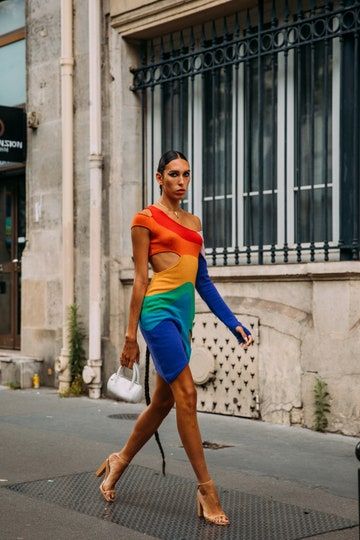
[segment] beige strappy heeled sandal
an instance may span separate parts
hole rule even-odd
[[[203,485],[209,485],[212,489],[212,494],[218,502],[218,498],[213,480],[212,479],[202,484],[198,484],[197,493],[197,513],[198,517],[202,517],[208,522],[216,525],[223,526],[229,525],[229,519],[223,511],[217,514],[211,515],[206,512],[206,496],[201,493],[199,488]]]
[[[119,478],[129,464],[121,455],[117,453],[113,453],[103,462],[96,472],[96,477],[101,477],[105,472],[105,476],[103,481],[99,487],[100,491],[104,498],[108,502],[114,502],[116,495],[115,489],[105,490],[103,486],[104,483],[107,479],[111,471],[111,465],[117,460],[121,462],[125,467],[123,468]]]

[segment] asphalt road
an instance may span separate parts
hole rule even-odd
[[[198,413],[203,440],[229,445],[221,450],[204,450],[213,478],[222,487],[334,514],[358,522],[357,505],[357,470],[360,463],[356,460],[354,450],[358,439],[335,434],[321,434],[306,429],[269,424],[253,420]],[[0,487],[4,488],[11,484],[95,470],[108,453],[120,449],[132,428],[134,421],[109,418],[113,414],[141,412],[145,405],[132,405],[103,399],[95,401],[87,398],[59,398],[54,389],[27,390],[15,391],[0,386]],[[127,540],[152,537],[131,529],[46,502],[33,499],[6,489],[0,489],[0,536],[2,540],[62,539],[123,538]],[[173,410],[160,428],[160,434],[167,457],[167,470],[171,473],[189,479],[195,478],[177,434],[175,412]],[[135,458],[134,463],[160,471],[161,461],[155,441],[151,440]],[[323,540],[342,539],[355,540],[359,536],[358,528],[354,528],[313,536]]]

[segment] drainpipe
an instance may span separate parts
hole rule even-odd
[[[89,358],[83,372],[83,379],[89,386],[89,397],[96,399],[101,397],[101,368],[102,364],[101,353],[101,245],[102,185],[102,166],[103,160],[101,144],[102,133],[101,128],[101,0],[89,0],[89,120],[90,145],[89,166],[90,190],[90,239],[89,272]]]
[[[61,71],[61,106],[62,128],[62,256],[63,302],[63,341],[60,356],[55,363],[55,369],[59,375],[59,394],[69,389],[71,378],[69,362],[69,345],[67,325],[68,311],[70,305],[74,303],[74,258],[73,203],[73,71],[74,67],[73,48],[73,11],[72,0],[61,0],[61,57],[60,61]]]

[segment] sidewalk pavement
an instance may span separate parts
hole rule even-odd
[[[111,415],[123,413],[139,413],[146,405],[121,403],[106,399],[91,400],[86,397],[74,398],[59,398],[55,389],[49,388],[15,391],[0,386],[0,539],[5,540],[121,539],[130,540],[158,537],[141,531],[60,506],[52,501],[33,498],[6,488],[13,484],[94,471],[108,454],[120,448],[130,433],[134,421],[114,419]],[[302,428],[281,426],[247,419],[200,413],[198,416],[203,440],[230,446],[219,450],[206,449],[205,454],[212,475],[218,486],[278,502],[336,515],[358,523],[357,482],[357,470],[360,465],[353,452],[358,439],[335,434],[321,434]],[[167,458],[167,472],[188,481],[195,478],[177,434],[174,409],[160,427],[160,436]],[[134,466],[145,467],[157,472],[161,471],[161,459],[154,437],[133,460]],[[355,526],[309,537],[324,540],[354,540],[359,538],[359,528]],[[214,533],[200,538],[217,538]],[[188,519],[195,520],[192,514]]]

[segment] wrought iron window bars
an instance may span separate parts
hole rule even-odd
[[[213,264],[296,262],[359,258],[359,47],[360,1],[317,4],[314,0],[265,4],[260,0],[254,9],[150,41],[143,44],[141,66],[133,70],[133,91],[140,93],[143,113],[143,181],[144,201],[154,199],[153,185],[148,178],[156,167],[157,153],[169,147],[170,140],[189,154],[196,182],[201,178],[201,194],[192,189],[186,204],[189,209],[203,214],[209,253]],[[161,115],[163,141],[157,143],[154,123]],[[215,173],[223,169],[224,177],[220,182]]]

